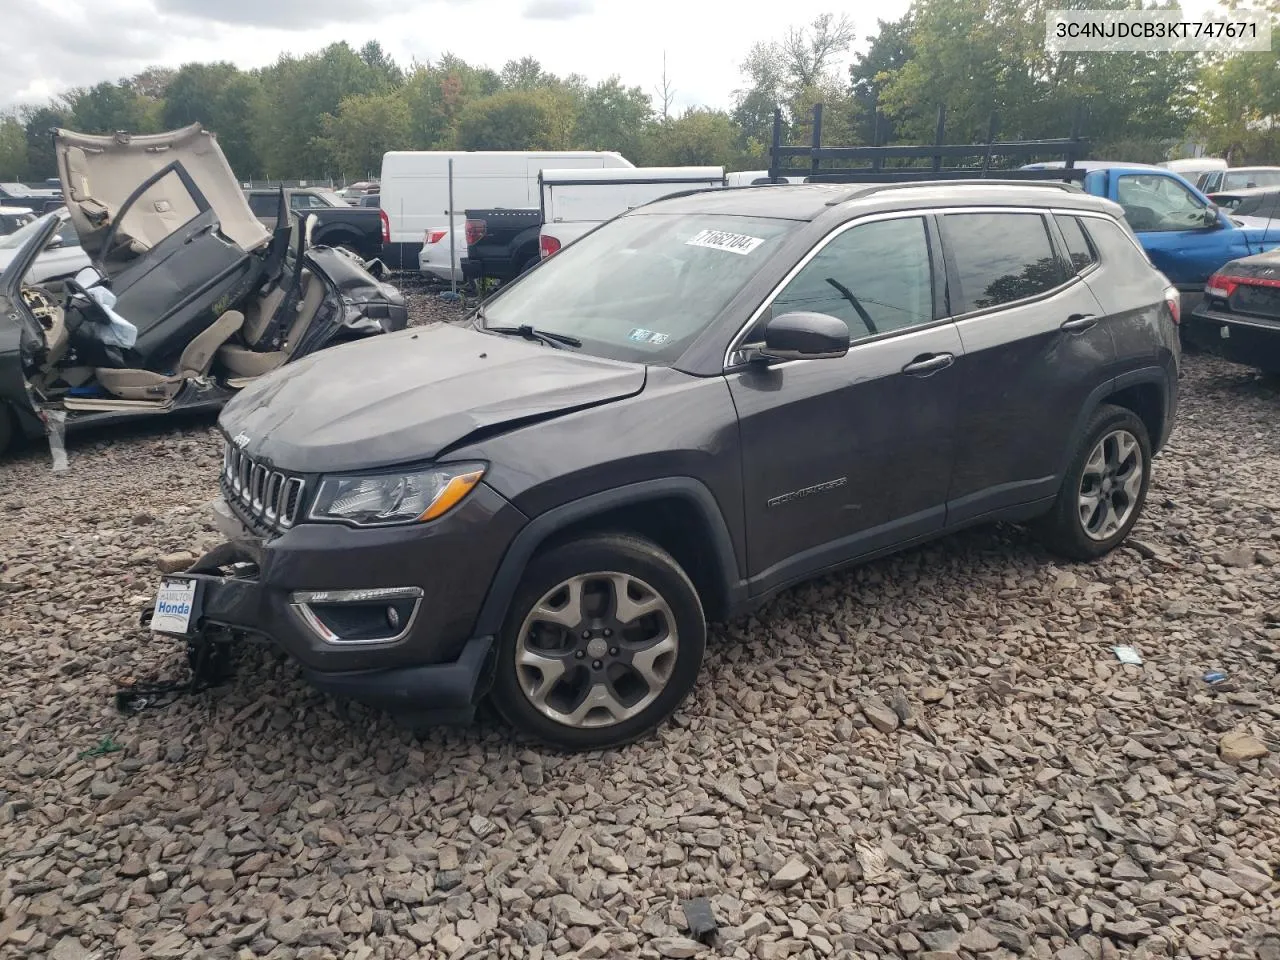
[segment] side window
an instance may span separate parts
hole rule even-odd
[[[1060,216],[1054,217],[1064,238],[1073,271],[1077,273],[1082,272],[1098,260],[1078,217]]]
[[[1046,223],[1040,213],[975,213],[949,214],[942,217],[944,241],[953,260],[958,277],[959,291],[952,291],[951,301],[952,313],[960,314],[1013,302],[1045,292],[1063,283],[1066,278],[1060,258],[1054,255]]]
[[[269,193],[256,193],[249,196],[250,207],[255,216],[262,217],[275,217],[278,206],[278,195]]]
[[[850,228],[829,241],[774,299],[771,309],[772,316],[795,311],[812,311],[838,317],[848,324],[852,341],[932,322],[933,318],[932,274],[926,227],[921,217],[875,221]]]
[[[290,196],[290,205],[291,209],[308,209],[313,205],[312,201],[313,199],[310,194],[299,193],[295,193]]]
[[[1117,198],[1132,229],[1138,232],[1167,232],[1204,228],[1207,207],[1184,186],[1172,178],[1156,174],[1129,174],[1118,177]]]

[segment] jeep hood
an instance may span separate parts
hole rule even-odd
[[[354,471],[428,460],[475,434],[632,396],[644,389],[646,367],[589,356],[512,337],[485,334],[466,328],[442,324],[431,328],[414,328],[322,351],[289,364],[249,385],[228,403],[219,419],[223,429],[248,455],[283,470],[300,473]]]
[[[87,135],[61,129],[55,131],[54,140],[64,199],[84,249],[94,262],[101,262],[102,246],[110,227],[127,205],[119,231],[135,240],[144,251],[195,216],[199,209],[191,196],[192,185],[215,212],[223,234],[247,252],[265,244],[271,236],[252,211],[214,135],[196,124],[172,132],[144,135]],[[176,162],[191,182],[184,185],[182,174],[176,171],[160,179],[135,199],[134,195],[148,178]]]

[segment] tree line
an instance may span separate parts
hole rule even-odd
[[[844,144],[932,142],[938,105],[946,105],[948,141],[984,140],[991,113],[998,115],[1001,139],[1066,137],[1079,110],[1095,156],[1155,163],[1191,140],[1238,162],[1280,162],[1280,50],[1231,56],[1182,53],[1048,53],[1044,48],[1046,14],[1052,9],[1127,8],[1131,0],[917,0],[899,20],[882,21],[847,70],[836,69],[857,38],[847,17],[830,13],[749,49],[740,64],[742,83],[729,110],[696,107],[673,111],[676,84],[664,72],[652,90],[626,85],[616,76],[594,83],[577,74],[559,77],[528,56],[495,70],[446,54],[437,61],[400,66],[374,40],[355,50],[343,41],[306,55],[283,55],[271,66],[245,71],[226,61],[148,69],[134,76],[70,91],[43,105],[20,108],[0,117],[0,179],[35,181],[56,175],[49,130],[61,126],[87,133],[156,132],[198,122],[214,132],[240,178],[360,178],[377,175],[384,151],[395,149],[611,149],[642,165],[714,164],[739,169],[763,166],[775,108],[782,108],[788,142],[808,142],[811,104],[824,102],[824,143]],[[1280,36],[1280,0],[1269,0],[1276,36]]]

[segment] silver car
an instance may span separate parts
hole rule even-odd
[[[45,249],[36,257],[26,282],[34,286],[55,279],[72,276],[92,262],[83,249],[78,235],[65,207],[56,211],[61,224],[48,242]],[[0,275],[5,270],[18,251],[39,228],[37,220],[33,220],[14,232],[0,237]]]

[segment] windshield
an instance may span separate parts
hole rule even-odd
[[[1253,187],[1280,186],[1280,169],[1266,169],[1234,172],[1228,172],[1224,185],[1226,189],[1243,189]]]
[[[719,215],[686,214],[682,215],[640,214],[620,217],[565,248],[499,294],[484,309],[485,327],[529,326],[581,339],[584,352],[621,360],[660,364],[672,363],[715,318],[778,248],[786,234],[801,225],[793,221]]]

